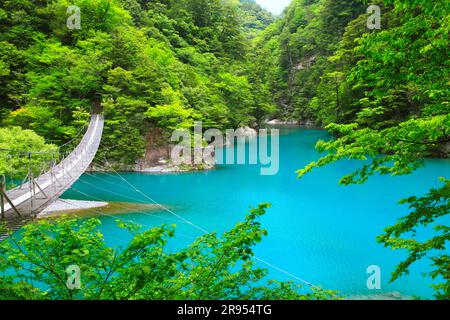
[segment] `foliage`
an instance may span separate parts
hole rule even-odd
[[[0,143],[9,148],[27,148],[31,150],[52,150],[56,148],[26,129],[32,130],[49,142],[60,144],[71,139],[83,125],[91,108],[102,108],[105,115],[105,130],[98,158],[133,165],[144,153],[146,145],[144,137],[150,127],[158,127],[168,135],[174,129],[190,129],[195,121],[203,121],[203,128],[233,128],[245,125],[260,126],[269,118],[314,122],[327,128],[333,135],[333,139],[318,142],[317,148],[327,154],[297,172],[300,177],[314,169],[344,159],[361,160],[361,167],[341,179],[342,184],[363,183],[373,174],[392,175],[409,174],[424,164],[424,158],[431,156],[447,157],[450,140],[450,67],[448,34],[450,30],[450,2],[443,0],[428,1],[384,0],[372,1],[382,8],[382,30],[367,30],[367,1],[335,0],[294,0],[279,19],[275,19],[251,0],[125,0],[53,0],[5,0],[0,5],[0,122],[7,129],[1,129]],[[425,242],[418,241],[413,231],[420,227],[435,227],[440,217],[448,215],[448,180],[444,186],[420,197],[403,200],[414,211],[379,238],[382,243],[395,249],[406,249],[410,254],[394,274],[394,279],[407,273],[411,264],[425,257],[432,257],[435,269],[430,275],[444,281],[436,287],[438,298],[449,298],[448,256],[440,253],[447,249],[448,229],[444,224],[435,228],[436,237]],[[260,288],[247,292],[255,297],[291,297],[290,285],[274,283],[269,289]],[[174,231],[164,227],[138,241],[144,260],[151,256],[145,241],[164,242]],[[68,30],[66,8],[72,4],[80,6],[82,15],[82,30]],[[22,163],[0,158],[0,171],[20,176]],[[194,271],[201,266],[182,259],[184,264],[192,267],[178,278],[168,277],[181,283],[195,277]],[[241,283],[261,278],[245,261]],[[224,245],[214,237],[205,236],[204,240],[221,253]],[[111,268],[115,264],[109,248],[99,246]],[[9,295],[24,294],[11,287],[9,279],[2,279]],[[225,279],[209,284],[223,294]],[[199,243],[194,243],[195,253],[207,250]],[[229,265],[244,257],[231,255]],[[200,294],[194,283],[189,295]],[[41,228],[50,232],[56,225],[48,224]],[[64,289],[58,289],[55,296],[64,297]],[[66,222],[66,229],[75,228],[74,222]],[[213,298],[211,291],[205,287],[202,292]],[[234,286],[230,292],[243,297]],[[167,260],[169,270],[177,263]],[[96,228],[94,223],[80,228]],[[91,241],[100,243],[100,236]],[[167,288],[174,288],[168,279]],[[100,273],[106,270],[96,266]]]
[[[13,127],[9,128],[0,128],[0,175],[6,175],[10,178],[15,179],[22,179],[28,174],[28,170],[32,169],[34,174],[38,174],[43,169],[42,167],[43,163],[49,162],[58,157],[58,148],[54,145],[46,144],[44,139],[31,130],[24,130],[18,127]],[[23,150],[28,150],[30,154],[23,153]]]
[[[409,174],[424,164],[423,157],[433,154],[432,151],[439,152],[439,147],[444,143],[450,141],[450,114],[439,116],[409,120],[397,126],[381,130],[366,128],[359,129],[357,124],[340,125],[330,124],[327,128],[330,132],[341,137],[328,141],[318,141],[317,148],[320,152],[329,152],[319,160],[310,164],[303,169],[298,171],[299,177],[309,172],[314,168],[323,166],[341,159],[354,159],[368,162],[359,169],[343,179],[339,182],[343,184],[360,183],[365,182],[370,176],[376,173],[395,175]]]
[[[93,108],[103,108],[106,116],[105,131],[99,157],[108,156],[112,161],[133,165],[144,153],[145,143],[144,138],[149,127],[156,126],[168,133],[176,128],[190,128],[195,120],[203,120],[205,127],[228,128],[239,124],[248,125],[263,121],[265,116],[273,110],[268,90],[259,90],[258,79],[246,77],[246,71],[252,69],[248,56],[251,38],[272,20],[271,16],[254,2],[225,0],[161,0],[157,1],[121,0],[30,1],[8,0],[0,4],[0,102],[2,106],[0,121],[3,125],[20,127],[33,130],[50,142],[61,144],[71,139],[81,126],[76,120],[78,112],[88,112]],[[68,5],[77,5],[81,11],[81,30],[69,30],[66,26]],[[168,95],[177,96],[172,102]],[[174,114],[166,121],[165,115]],[[232,87],[232,96],[226,89]]]
[[[410,214],[404,217],[394,226],[387,228],[384,234],[378,238],[379,242],[395,250],[401,249],[408,251],[408,258],[398,266],[396,270],[393,274],[392,282],[404,274],[409,274],[409,267],[418,260],[428,257],[432,260],[435,270],[429,274],[434,279],[438,279],[439,283],[434,285],[437,299],[448,300],[450,297],[450,256],[446,250],[446,244],[450,239],[450,229],[447,225],[443,225],[442,218],[449,214],[450,210],[450,181],[443,180],[444,184],[441,188],[433,189],[426,195],[422,197],[411,197],[400,202],[409,205],[410,209],[413,210]],[[432,227],[436,234],[430,239],[424,241],[420,241],[409,235],[420,234],[421,228]]]
[[[253,38],[257,36],[259,32],[267,28],[275,19],[273,15],[259,6],[254,0],[240,0],[239,8],[243,27],[245,33],[249,38]]]
[[[100,221],[96,219],[79,220],[66,218],[59,220],[43,220],[26,226],[21,234],[1,243],[0,248],[0,267],[4,273],[0,281],[2,297],[13,296],[24,299],[83,299],[128,300],[155,299],[159,300],[200,299],[328,299],[335,297],[333,292],[318,290],[308,293],[300,293],[300,287],[290,282],[272,282],[262,287],[260,283],[267,275],[267,270],[257,267],[252,259],[254,254],[252,249],[267,233],[257,220],[269,208],[269,204],[261,204],[258,208],[250,210],[244,221],[239,223],[220,237],[215,234],[202,235],[186,248],[174,253],[169,253],[165,248],[168,242],[175,234],[175,226],[161,226],[141,232],[139,226],[120,223],[118,224],[133,234],[133,238],[126,247],[114,248],[106,246],[102,234],[99,230]],[[81,290],[71,290],[66,286],[67,278],[66,269],[72,265],[78,265],[81,271]],[[11,275],[4,275],[8,269]]]
[[[317,0],[312,1],[302,0],[293,0],[285,12],[283,17],[267,28],[257,40],[258,60],[269,67],[262,71],[262,77],[266,79],[279,106],[279,117],[298,121],[311,120],[318,122],[322,121],[320,110],[323,104],[317,101],[318,89],[322,76],[327,86],[327,91],[322,94],[330,96],[333,108],[329,108],[329,112],[333,115],[336,98],[332,96],[336,91],[336,86],[340,95],[342,75],[328,70],[334,64],[328,59],[337,49],[348,24],[364,12],[364,7],[360,1],[353,1]],[[324,118],[329,118],[329,114],[324,114]]]

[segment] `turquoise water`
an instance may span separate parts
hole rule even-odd
[[[176,213],[209,231],[225,231],[242,219],[249,207],[268,201],[274,205],[262,219],[263,225],[270,233],[255,250],[258,257],[310,282],[351,296],[395,292],[410,296],[432,298],[431,280],[422,277],[421,273],[429,270],[429,262],[425,261],[415,265],[409,276],[390,284],[389,279],[394,267],[406,256],[401,252],[395,252],[376,243],[376,236],[400,217],[408,212],[407,208],[397,205],[398,200],[413,195],[422,195],[431,187],[439,185],[438,177],[450,175],[450,162],[446,160],[428,160],[425,168],[419,170],[412,175],[399,177],[375,176],[363,185],[345,187],[337,185],[339,178],[355,169],[358,163],[353,161],[343,161],[315,171],[301,180],[296,179],[295,171],[311,161],[318,159],[319,155],[314,148],[316,140],[327,137],[326,131],[301,129],[283,129],[280,139],[280,172],[274,176],[260,176],[260,166],[240,165],[224,165],[213,171],[192,173],[160,175],[124,173],[123,177],[157,201],[167,206]],[[94,197],[108,201],[149,201],[130,189],[117,175],[100,173],[93,175],[84,175],[74,188]],[[120,216],[148,226],[177,223],[178,236],[175,243],[171,244],[172,249],[185,245],[196,236],[201,235],[199,231],[167,212],[163,211],[154,216],[140,213],[132,213]],[[123,245],[130,236],[117,228],[113,218],[103,217],[103,228],[107,241],[112,245]],[[382,273],[382,289],[378,291],[368,290],[366,268],[371,265],[380,265]],[[70,189],[63,197],[75,199],[93,200]],[[270,269],[270,277],[282,280],[293,280],[275,269]],[[103,189],[96,188],[86,183],[97,185]]]

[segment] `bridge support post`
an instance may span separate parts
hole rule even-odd
[[[0,198],[1,214],[1,218],[4,219],[5,217],[5,209],[4,211],[5,200],[9,203],[12,209],[16,212],[19,217],[21,217],[21,215],[17,208],[16,208],[12,202],[8,197],[6,193],[6,181],[5,176],[2,176],[1,180],[0,181]]]
[[[29,191],[31,196],[30,199],[30,214],[32,214],[34,205],[34,202],[35,190],[33,174],[31,167],[30,165],[29,168],[29,174],[28,172],[29,180]]]
[[[34,190],[34,196],[36,196],[36,186],[39,190],[41,194],[42,193],[44,197],[43,199],[45,199],[50,198],[47,195],[42,189],[36,181],[37,180],[33,180],[34,188],[33,186]]]
[[[4,207],[5,203],[4,202],[4,197],[3,195],[6,191],[6,180],[4,175],[2,175],[0,182],[0,203],[1,219],[4,220],[5,216],[5,212]]]
[[[22,181],[19,187],[19,189],[22,189],[24,184],[25,184],[28,179],[28,173],[26,176]]]

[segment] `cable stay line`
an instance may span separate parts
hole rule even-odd
[[[175,222],[177,222],[177,220],[170,219],[166,217],[162,217],[158,215],[153,213],[143,212],[139,210],[136,210],[136,208],[133,208],[124,204],[119,203],[119,204],[116,203],[118,206],[128,210],[133,210],[131,211],[127,211],[127,213],[136,213],[143,214],[149,216],[154,217],[174,223]],[[85,193],[73,187],[72,186],[71,190],[97,201],[105,201],[105,200]],[[79,179],[80,182],[87,184],[100,190],[105,192],[109,192],[112,194],[118,195],[118,194],[108,190],[95,185],[82,180],[83,179]],[[146,203],[138,202],[140,203],[144,204]],[[132,199],[134,198],[130,198],[128,199]]]
[[[95,209],[89,208],[84,208],[71,202],[67,201],[63,199],[58,199],[61,201],[71,206],[80,210],[86,210],[96,214],[99,215],[115,219],[121,221],[125,223],[136,225],[140,225],[149,229],[155,228],[154,227],[147,224],[142,223],[138,223],[129,219],[123,218],[116,215],[108,214]],[[176,232],[178,233],[177,234],[190,240],[196,239],[191,236],[181,233]],[[116,239],[121,240],[116,237],[111,236],[114,239]],[[81,192],[80,194],[87,195],[85,194]]]
[[[157,202],[152,198],[132,184],[121,175],[113,168],[111,168],[112,170],[117,176],[134,190],[140,194],[166,211],[174,215],[180,219],[186,222],[190,225],[206,234],[216,236],[212,233],[174,212],[168,208],[162,205]],[[287,276],[308,286],[317,290],[321,290],[321,288],[313,283],[295,275],[265,260],[254,255],[252,255],[252,258],[261,263]],[[219,241],[224,241],[219,238],[218,237]]]
[[[147,202],[145,202],[140,199],[134,198],[136,197],[126,196],[115,192],[96,185],[88,182],[83,179],[79,179],[80,182],[84,183],[103,191],[117,196],[126,198],[135,201],[139,202],[137,203],[147,204]],[[123,187],[123,185],[118,184],[105,179],[103,179],[92,174],[87,172],[84,173],[88,175],[103,182],[108,183],[114,186],[119,187]],[[180,221],[185,224],[191,225],[192,224],[182,220]],[[133,191],[135,190],[125,186],[126,189],[129,190]],[[142,214],[150,214],[148,213],[142,212],[144,213]],[[170,220],[175,222],[178,220]],[[159,208],[162,205],[158,205]],[[164,211],[166,211],[165,208]]]

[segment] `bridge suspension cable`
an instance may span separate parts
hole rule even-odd
[[[154,227],[143,223],[138,223],[129,219],[122,218],[117,216],[117,215],[108,214],[95,209],[89,208],[84,208],[71,202],[67,201],[63,199],[60,199],[60,201],[70,206],[80,210],[86,210],[96,214],[99,215],[111,218],[127,223],[135,225],[141,225],[149,229],[153,228]],[[191,236],[182,233],[176,232],[180,235],[191,240],[196,239]],[[73,190],[76,192],[81,194],[85,196],[92,197],[83,192],[82,192],[78,190]],[[144,213],[140,211],[136,211],[134,208],[135,211],[129,212],[130,213],[140,213],[138,214]],[[131,207],[125,206],[122,207],[126,209],[131,209]],[[97,201],[103,201],[98,198],[97,197]],[[165,219],[162,217],[156,216],[162,219]],[[147,215],[152,215],[148,213],[147,213]],[[117,237],[114,239],[118,239]]]

